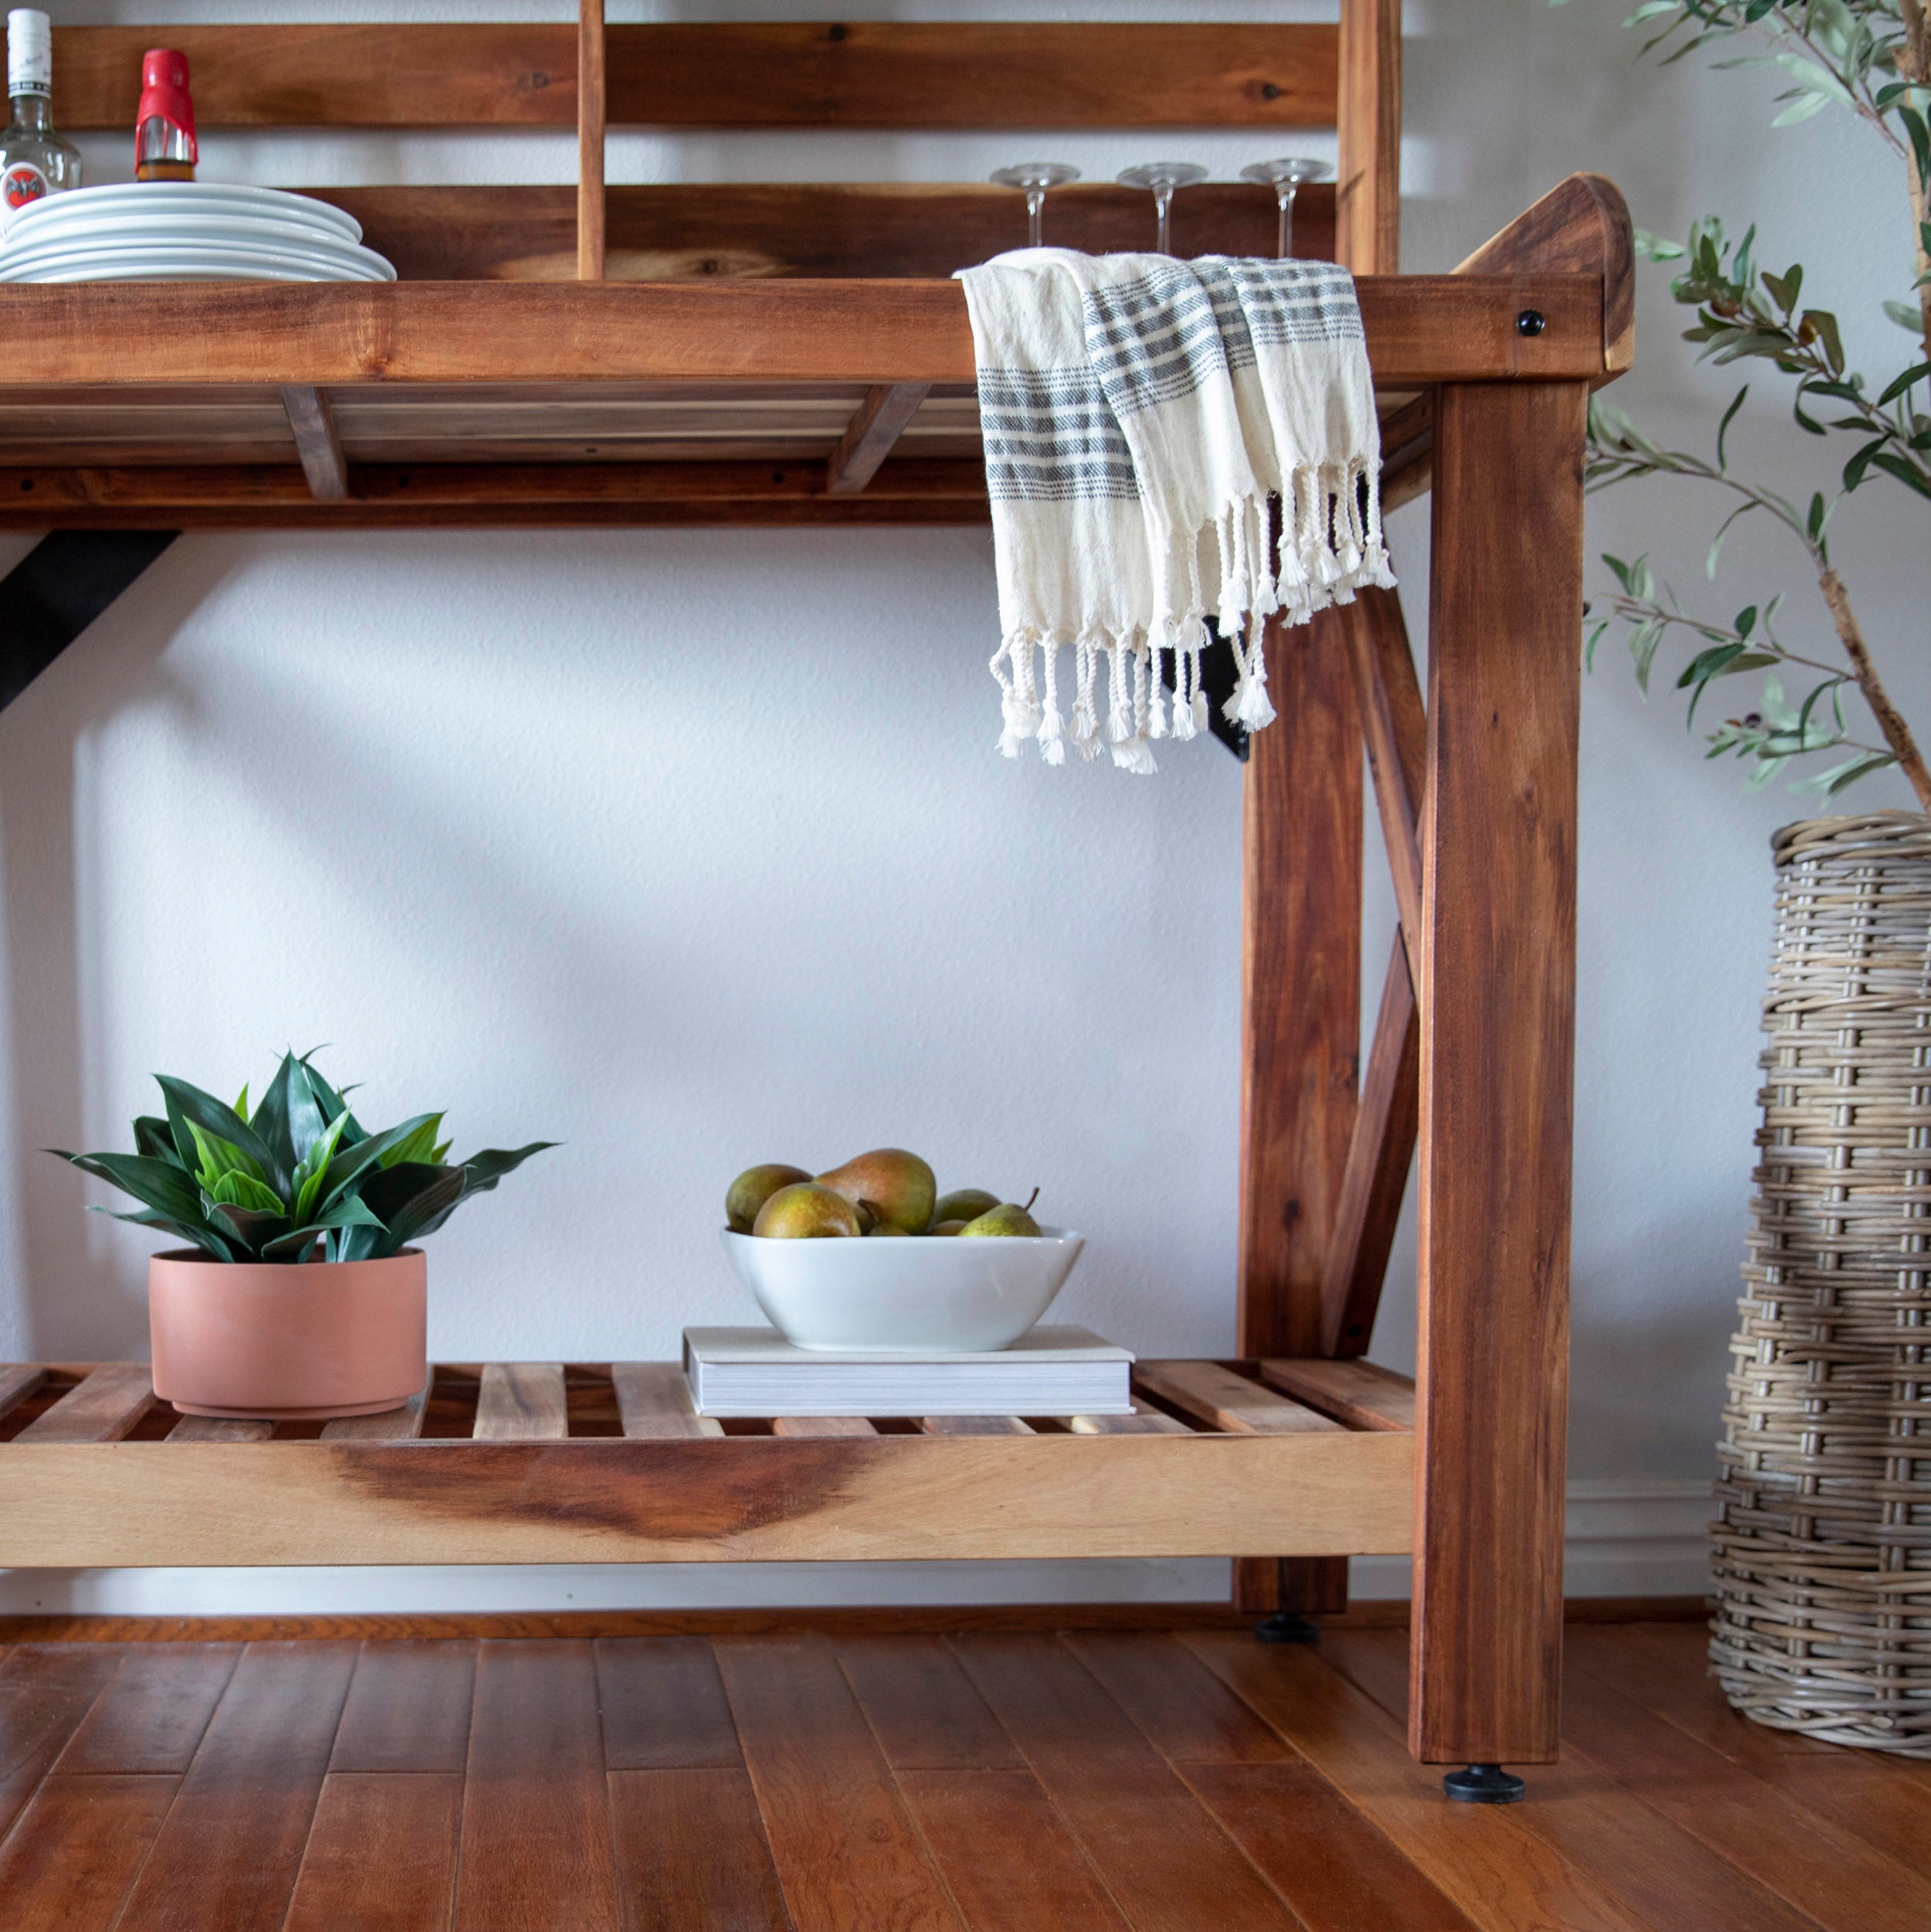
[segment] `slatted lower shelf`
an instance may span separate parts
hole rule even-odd
[[[500,1563],[1356,1554],[1406,1552],[1412,1541],[1414,1394],[1406,1379],[1361,1362],[1159,1361],[1137,1364],[1130,1417],[709,1419],[695,1415],[675,1363],[437,1365],[429,1387],[408,1406],[384,1415],[308,1423],[187,1417],[155,1397],[144,1365],[0,1365],[0,1566]]]

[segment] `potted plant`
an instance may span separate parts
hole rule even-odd
[[[1771,62],[1790,79],[1778,125],[1848,111],[1895,162],[1916,267],[1909,298],[1883,304],[1909,339],[1894,371],[1870,382],[1848,366],[1835,313],[1810,304],[1800,265],[1774,274],[1754,259],[1754,229],[1733,247],[1715,219],[1698,222],[1683,244],[1638,234],[1643,253],[1684,264],[1672,291],[1695,315],[1685,336],[1716,363],[1752,362],[1787,379],[1797,425],[1842,461],[1834,493],[1776,487],[1739,469],[1728,447],[1748,386],[1729,403],[1708,459],[1663,447],[1606,403],[1591,407],[1588,477],[1593,488],[1664,476],[1719,501],[1707,571],[1714,580],[1725,533],[1743,516],[1776,528],[1816,583],[1818,603],[1797,642],[1776,597],[1753,596],[1727,621],[1686,607],[1639,557],[1605,559],[1615,586],[1596,605],[1586,650],[1622,624],[1643,689],[1666,645],[1688,647],[1675,685],[1688,693],[1689,718],[1717,681],[1761,672],[1762,697],[1708,730],[1708,754],[1749,760],[1753,788],[1789,772],[1824,799],[1892,767],[1909,781],[1921,808],[1814,818],[1783,828],[1773,842],[1778,893],[1756,1185],[1717,1487],[1712,1666],[1735,1706],[1763,1723],[1835,1740],[1931,1758],[1931,1575],[1923,1569],[1923,1521],[1931,1512],[1930,1364],[1924,1325],[1931,1292],[1931,776],[1909,726],[1887,692],[1831,544],[1831,525],[1848,500],[1868,489],[1907,492],[1921,518],[1931,510],[1931,49],[1923,0],[1649,0],[1633,15],[1674,58],[1722,43],[1729,66]]]
[[[306,1056],[287,1054],[251,1113],[246,1087],[233,1107],[183,1080],[158,1076],[166,1113],[134,1121],[134,1153],[56,1154],[144,1203],[114,1218],[167,1232],[191,1245],[150,1259],[151,1352],[155,1393],[189,1414],[304,1419],[368,1413],[399,1406],[423,1388],[427,1376],[425,1261],[415,1242],[439,1229],[464,1199],[488,1189],[549,1141],[449,1162],[439,1114],[421,1114],[372,1134]]]

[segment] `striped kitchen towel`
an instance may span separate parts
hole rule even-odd
[[[1194,737],[1207,723],[1198,665],[1209,615],[1234,648],[1239,675],[1226,715],[1252,730],[1270,722],[1261,629],[1272,614],[1297,624],[1366,583],[1392,585],[1379,522],[1378,422],[1351,277],[1331,263],[1079,253],[1043,248],[1020,251],[961,273],[974,332],[1003,634],[991,666],[1003,692],[1005,753],[1033,737],[1049,763],[1109,748],[1123,769],[1152,772],[1151,740]],[[1058,655],[1073,650],[1075,696],[1069,723],[1059,706]],[[1108,671],[1104,729],[1096,708],[1101,660]],[[1162,689],[1171,654],[1171,716]]]

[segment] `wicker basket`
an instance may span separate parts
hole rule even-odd
[[[1763,1723],[1845,1743],[1931,1758],[1931,820],[1919,814],[1884,812],[1806,821],[1784,828],[1773,841],[1779,880],[1773,974],[1764,1014],[1762,1148],[1729,1389],[1714,1538],[1713,1668],[1735,1706]]]

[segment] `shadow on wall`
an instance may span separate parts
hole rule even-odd
[[[145,1355],[145,1324],[139,1299],[129,1298],[100,1246],[76,1239],[73,1224],[85,1210],[83,1177],[41,1151],[48,1146],[76,1147],[82,1139],[89,1067],[83,1043],[100,1035],[87,1016],[81,935],[90,910],[80,902],[77,883],[85,829],[79,824],[92,734],[131,702],[165,708],[175,718],[192,721],[193,699],[162,663],[168,639],[226,573],[220,546],[182,543],[172,548],[19,698],[0,720],[0,881],[4,881],[7,1053],[12,1077],[5,1185],[21,1304],[12,1315],[27,1349],[57,1331],[65,1347],[84,1359]]]

